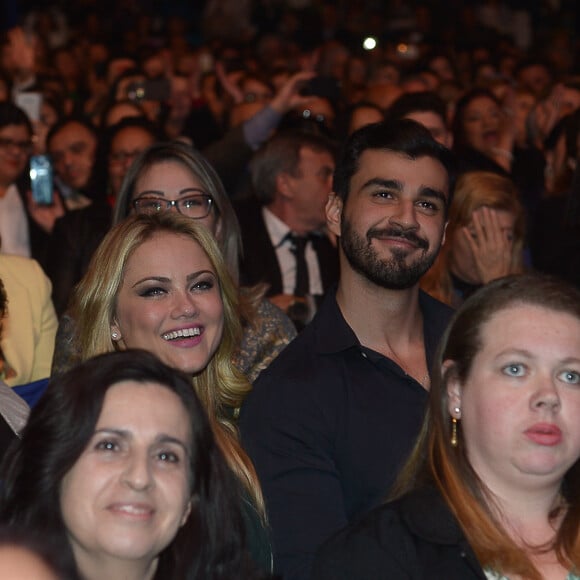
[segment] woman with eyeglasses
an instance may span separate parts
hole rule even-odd
[[[154,144],[137,157],[128,171],[116,201],[113,219],[115,225],[131,214],[153,214],[168,211],[178,212],[205,226],[215,238],[234,281],[239,284],[239,259],[241,252],[241,241],[239,225],[230,201],[216,172],[198,151],[183,143],[173,142]],[[294,326],[286,316],[263,297],[263,289],[259,288],[240,288],[240,310],[243,326],[242,340],[235,354],[234,363],[252,382],[268,365],[296,334]],[[78,360],[78,349],[74,335],[74,323],[69,315],[62,318],[57,339],[52,373],[61,374]]]

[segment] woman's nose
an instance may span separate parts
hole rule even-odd
[[[178,294],[175,299],[173,312],[175,317],[195,317],[198,313],[198,307],[194,297],[188,292],[184,292]]]
[[[135,490],[142,491],[147,489],[153,485],[153,479],[149,457],[145,454],[137,453],[135,452],[127,459],[127,463],[124,471],[122,475],[122,480],[126,485]]]
[[[538,384],[532,398],[532,406],[537,409],[541,409],[544,408],[553,411],[559,409],[561,402],[559,393],[553,377],[542,377],[538,379]]]

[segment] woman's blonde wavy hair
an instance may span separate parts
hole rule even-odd
[[[118,349],[118,343],[112,340],[111,327],[115,318],[117,299],[122,284],[127,263],[134,251],[156,234],[167,233],[187,237],[199,245],[206,254],[218,279],[223,308],[224,325],[222,338],[216,352],[202,371],[193,376],[193,386],[205,407],[214,428],[216,438],[230,465],[264,514],[264,505],[257,476],[251,462],[241,447],[237,435],[237,430],[232,419],[252,387],[245,377],[233,365],[232,356],[240,340],[242,331],[239,314],[238,293],[216,241],[206,228],[189,218],[173,212],[162,212],[154,215],[133,215],[114,227],[105,237],[93,257],[87,272],[75,290],[73,301],[73,314],[78,326],[78,335],[82,360]]]

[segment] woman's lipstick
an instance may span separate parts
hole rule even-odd
[[[548,446],[554,446],[559,444],[562,440],[562,433],[559,427],[553,424],[545,423],[539,423],[530,427],[524,432],[527,438],[539,445]]]

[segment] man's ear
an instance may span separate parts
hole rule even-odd
[[[330,193],[326,206],[326,214],[327,226],[330,232],[337,236],[341,236],[341,228],[343,204],[342,199],[334,193]]]
[[[291,177],[288,173],[282,172],[276,176],[276,188],[279,193],[285,198],[293,198],[293,191],[290,182]]]
[[[451,417],[458,419],[460,419],[461,413],[462,391],[462,387],[456,372],[454,371],[455,361],[447,360],[442,363],[441,374],[443,377],[447,375],[446,387],[448,399],[448,411]]]

